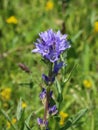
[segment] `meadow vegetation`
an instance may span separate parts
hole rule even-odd
[[[44,83],[42,81],[42,74],[46,72],[47,73],[48,68],[41,59],[41,56],[38,54],[32,54],[31,50],[32,51],[35,47],[34,43],[38,37],[39,33],[47,30],[52,28],[55,31],[61,30],[62,34],[67,34],[70,42],[71,46],[66,55],[65,54],[67,66],[61,70],[58,75],[58,80],[61,84],[61,74],[62,72],[66,81],[62,90],[62,94],[63,100],[60,106],[60,111],[59,115],[60,119],[58,123],[61,127],[65,124],[70,117],[74,117],[79,111],[83,109],[87,109],[87,111],[79,121],[76,125],[68,130],[98,130],[98,80],[98,4],[97,0],[91,0],[93,1],[85,0],[27,0],[12,0],[1,0],[0,3],[0,130],[38,130],[39,128],[36,120],[39,115],[42,116],[43,112],[43,108],[39,98],[39,94]],[[51,130],[57,130],[57,126],[51,120]],[[57,90],[54,86],[53,91]],[[57,91],[54,95],[57,96]],[[64,128],[60,130],[65,130]]]

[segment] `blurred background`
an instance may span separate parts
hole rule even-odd
[[[68,83],[65,86],[63,94],[64,98],[64,102],[62,105],[62,111],[67,112],[69,116],[75,113],[82,108],[86,107],[90,110],[84,119],[85,123],[76,130],[98,130],[98,121],[97,117],[98,113],[98,80],[98,0],[80,0],[82,1],[74,0],[21,0],[0,0],[0,109],[4,109],[13,121],[14,123],[18,122],[15,120],[16,106],[22,97],[22,107],[25,108],[26,113],[26,117],[33,111],[37,111],[37,108],[41,106],[39,99],[40,86],[42,85],[41,77],[42,73],[46,71],[44,68],[47,66],[41,61],[41,56],[37,54],[32,54],[31,52],[34,47],[34,43],[38,37],[39,33],[47,30],[52,28],[55,32],[59,30],[64,34],[68,34],[68,38],[70,39],[71,48],[67,54],[67,58],[66,77],[67,77],[75,65],[76,65]],[[0,115],[0,129],[2,130],[13,129],[10,124],[1,112]],[[22,70],[18,63],[25,64],[29,68],[32,73],[31,74]],[[33,120],[30,125],[34,124]]]

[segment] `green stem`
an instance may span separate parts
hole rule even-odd
[[[44,121],[46,121],[48,109],[48,106],[50,98],[50,88],[51,84],[48,84],[46,92],[46,101],[45,106],[44,117]],[[52,78],[51,77],[52,73],[52,65],[54,64],[50,63],[49,66],[49,70],[48,77]]]
[[[45,104],[44,117],[44,118],[45,123],[47,119],[48,107],[50,99],[50,88],[52,84],[51,79],[53,74],[52,73],[53,62],[52,64],[50,61],[49,65],[49,69],[48,76],[50,79],[50,84],[49,82],[46,90],[46,100]]]
[[[52,75],[52,68],[53,64],[51,62],[49,65],[49,72],[48,76],[51,77]]]
[[[92,113],[92,117],[91,126],[91,130],[94,130],[94,117]]]
[[[45,123],[46,121],[48,108],[48,100],[47,95],[49,94],[46,94],[46,101],[45,105],[44,118]]]

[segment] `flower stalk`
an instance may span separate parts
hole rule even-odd
[[[64,61],[61,60],[60,57],[63,52],[67,49],[70,48],[70,45],[67,39],[67,35],[62,35],[60,31],[59,30],[56,34],[51,28],[50,30],[40,33],[39,36],[40,37],[35,44],[36,47],[32,52],[41,54],[44,59],[45,63],[47,63],[47,66],[49,69],[48,75],[44,74],[42,74],[42,78],[45,83],[46,87],[44,87],[42,88],[42,92],[40,94],[40,100],[41,98],[43,105],[44,103],[44,115],[42,120],[42,118],[38,118],[37,120],[38,124],[41,128],[45,128],[45,130],[48,130],[48,122],[49,118],[53,116],[58,114],[58,110],[57,108],[55,98],[54,100],[53,95],[52,86],[59,71],[64,65],[65,67]],[[61,90],[59,90],[60,92],[61,94]]]

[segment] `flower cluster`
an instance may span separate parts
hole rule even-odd
[[[12,16],[10,17],[5,21],[9,24],[17,24],[18,22],[18,21],[15,16]]]
[[[60,113],[60,122],[59,123],[61,126],[64,125],[65,119],[68,118],[68,114],[63,112],[62,110]]]
[[[35,43],[36,47],[36,49],[35,49],[31,52],[39,53],[46,59],[47,59],[51,62],[53,63],[59,60],[60,56],[60,54],[66,50],[66,49],[70,48],[70,47],[69,43],[67,39],[67,35],[62,35],[59,30],[57,33],[53,32],[53,31],[51,28],[50,30],[43,32],[39,34],[40,37],[41,38],[37,39],[37,43]]]
[[[23,101],[21,105],[24,110],[27,106],[28,105],[24,102]]]
[[[41,127],[45,127],[46,130],[48,129],[48,118],[57,114],[58,114],[58,111],[56,103],[54,100],[53,95],[53,90],[52,92],[51,87],[54,81],[55,81],[55,77],[57,76],[59,71],[65,64],[62,60],[61,62],[60,56],[63,52],[69,48],[70,48],[70,45],[67,39],[67,35],[62,35],[60,31],[59,30],[56,34],[51,28],[50,30],[40,33],[39,36],[41,38],[38,38],[36,43],[35,44],[36,47],[32,52],[41,54],[44,59],[44,62],[45,60],[47,64],[48,63],[49,70],[48,75],[44,74],[42,74],[42,78],[44,81],[46,85],[46,87],[42,88],[42,91],[39,96],[41,100],[44,105],[44,116],[42,120],[42,118],[38,118],[37,121],[39,126]],[[63,122],[65,118],[65,116],[64,115]]]
[[[11,88],[3,88],[0,93],[0,95],[3,101],[9,101],[11,97],[11,90],[12,92]]]
[[[11,122],[7,121],[7,128],[10,129],[11,128],[11,124],[12,123],[13,124],[15,124],[17,122],[16,118],[14,118],[10,121],[12,122],[10,123]]]
[[[54,5],[55,4],[51,1],[48,1],[46,4],[46,10],[49,11],[53,9]]]
[[[37,118],[38,125],[41,127],[46,127],[46,130],[48,130],[48,121],[44,121],[43,119],[39,118]]]
[[[97,34],[98,30],[98,22],[97,20],[94,24],[94,30]]]
[[[90,89],[88,88],[92,88],[92,82],[90,80],[86,80],[86,78],[83,82],[84,87]]]
[[[49,100],[48,105],[48,112],[50,115],[54,115],[58,112],[57,109],[56,105],[54,104],[55,105],[51,105],[51,102]],[[46,100],[47,94],[47,92],[45,88],[42,88],[42,91],[39,96],[43,103],[44,105]],[[53,99],[53,91],[52,90],[50,91],[48,97],[49,95],[50,100],[52,99]]]

